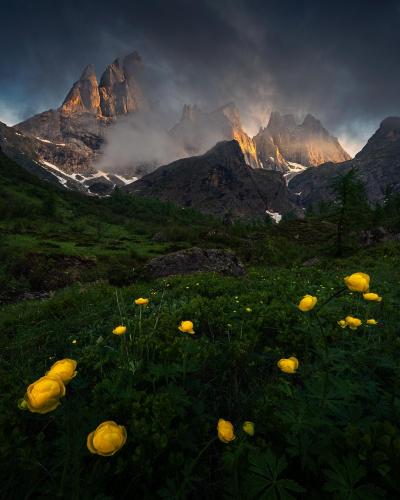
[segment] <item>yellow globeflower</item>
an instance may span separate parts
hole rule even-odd
[[[251,436],[253,436],[255,432],[255,428],[254,423],[250,421],[247,421],[243,423],[243,428],[244,432]]]
[[[66,391],[65,386],[60,377],[56,375],[46,375],[36,381],[28,386],[24,399],[25,404],[22,404],[22,407],[27,407],[31,412],[43,414],[47,413],[55,409],[60,403],[60,398],[64,396]]]
[[[379,323],[374,319],[368,319],[367,322],[368,325],[376,325]]]
[[[363,298],[368,301],[373,301],[380,302],[382,301],[382,297],[380,297],[377,293],[369,292],[363,294]]]
[[[223,419],[219,419],[217,428],[218,432],[218,437],[222,442],[227,443],[232,442],[235,438],[235,436],[233,426],[231,422]]]
[[[367,292],[369,288],[370,282],[370,275],[360,272],[358,272],[344,278],[345,283],[349,290],[355,292]]]
[[[352,317],[353,316],[347,316],[345,319],[347,326],[349,326],[350,329],[355,330],[360,326],[361,326],[362,322],[360,319]]]
[[[194,326],[192,321],[182,321],[178,327],[178,329],[182,332],[192,334],[194,334],[193,326]]]
[[[342,319],[343,320],[340,320],[337,322],[341,328],[346,328],[347,326],[346,320]]]
[[[125,427],[119,425],[113,421],[105,421],[98,426],[95,430],[88,435],[87,440],[87,447],[91,453],[103,456],[110,456],[115,454],[119,450],[120,450],[125,443],[127,438],[127,433]]]
[[[245,311],[249,313],[253,312],[251,311],[253,310],[249,307],[246,307]]]
[[[286,373],[292,374],[296,372],[298,368],[299,364],[298,359],[295,357],[291,357],[289,358],[283,358],[278,361],[277,365],[280,369],[282,371]]]
[[[149,303],[149,299],[145,298],[139,298],[135,299],[135,304],[138,305],[147,305]]]
[[[118,335],[123,335],[125,334],[127,330],[126,326],[121,325],[116,327],[115,327],[112,332],[114,334],[120,336]]]
[[[69,383],[77,374],[76,370],[77,362],[74,360],[66,358],[67,359],[60,360],[54,363],[50,368],[46,375],[55,375],[60,377],[62,381],[65,385]]]
[[[313,309],[315,306],[317,302],[317,297],[310,295],[305,295],[300,301],[298,305],[298,308],[303,312],[307,312]]]

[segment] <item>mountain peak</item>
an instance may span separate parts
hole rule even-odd
[[[221,158],[225,162],[235,161],[239,161],[245,163],[244,155],[238,141],[236,140],[229,140],[225,141],[220,141],[202,156],[207,157]]]
[[[400,155],[400,117],[386,117],[381,123],[379,129],[375,132],[361,151],[357,154],[355,158],[360,161],[364,161],[371,158],[375,158],[380,161],[384,156],[386,158]]]
[[[350,157],[343,149],[336,138],[330,135],[328,131],[323,127],[322,123],[311,114],[307,114],[301,124],[297,124],[293,114],[282,115],[276,111],[272,111],[267,127],[261,130],[254,138],[259,158],[264,168],[273,168],[287,172],[291,169],[291,163],[295,163],[306,167],[319,165],[328,161],[336,163],[348,160]]]
[[[94,76],[96,79],[95,66],[92,64],[88,64],[84,69],[79,79],[80,80],[85,80],[90,78]]]
[[[89,63],[84,69],[79,79],[73,86],[62,103],[61,110],[66,113],[86,112],[98,114],[100,113],[100,99],[97,80],[94,66]]]
[[[215,114],[222,113],[229,121],[233,126],[237,128],[241,128],[241,122],[240,113],[234,102],[229,102],[219,108],[214,112]]]
[[[122,58],[117,58],[113,63],[109,65],[101,76],[99,89],[100,99],[100,105],[103,116],[110,117],[127,114],[136,111],[145,104],[142,92],[136,79],[136,77],[142,66],[142,59],[136,51]]]
[[[291,128],[296,127],[296,123],[295,118],[293,114],[288,114],[282,115],[277,111],[272,111],[270,117],[269,121],[266,129],[272,129]]]
[[[127,77],[136,75],[137,72],[141,70],[143,66],[143,62],[141,57],[138,52],[135,51],[125,56],[123,60],[123,67],[125,74]]]
[[[400,117],[393,116],[385,118],[380,125],[380,129],[384,130],[388,130],[399,131],[400,129]]]
[[[137,52],[133,52],[122,58],[118,58],[108,65],[101,77],[99,85],[97,81],[94,65],[90,64],[85,67],[78,81],[76,82],[68,93],[61,107],[61,111],[65,113],[77,113],[88,112],[107,117],[115,117],[118,115],[130,113],[135,111],[144,104],[144,99],[140,87],[135,78],[142,68],[142,60],[140,56]]]
[[[303,121],[302,126],[309,128],[314,128],[312,129],[320,128],[324,128],[319,120],[314,117],[313,115],[308,113],[305,117]]]
[[[193,122],[195,121],[197,117],[201,114],[201,109],[196,105],[188,104],[184,104],[183,107],[182,112],[181,121],[187,120]]]

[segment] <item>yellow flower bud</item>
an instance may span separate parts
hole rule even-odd
[[[55,409],[60,403],[60,398],[64,396],[66,391],[65,386],[60,377],[56,375],[46,375],[28,386],[25,396],[26,405],[31,412],[43,414],[47,413]]]
[[[251,311],[253,310],[249,307],[246,307],[245,311],[249,313],[253,312]]]
[[[255,428],[254,423],[250,421],[247,421],[243,423],[243,427],[242,427],[244,432],[251,436],[253,436],[255,432]]]
[[[376,325],[379,323],[374,319],[368,319],[367,322],[368,325]]]
[[[349,290],[355,292],[367,292],[369,288],[370,282],[370,276],[364,273],[358,272],[344,278],[345,283]]]
[[[298,368],[299,364],[298,359],[295,357],[291,357],[289,358],[283,358],[278,361],[277,365],[280,369],[282,371],[289,374],[292,374],[296,372]]]
[[[350,329],[354,330],[361,326],[362,322],[360,319],[352,317],[353,316],[347,316],[345,319],[347,326],[349,326]]]
[[[363,298],[368,301],[373,301],[380,302],[382,301],[382,297],[381,297],[376,293],[369,292],[363,294]]]
[[[301,300],[298,305],[298,309],[299,309],[303,312],[307,312],[313,309],[315,306],[317,302],[317,297],[310,295],[305,295]]]
[[[87,447],[92,454],[97,454],[103,456],[109,456],[114,455],[126,443],[127,435],[125,427],[119,425],[113,421],[105,421],[98,426],[95,430],[88,435],[87,440]]]
[[[74,360],[66,358],[67,359],[60,360],[54,363],[46,374],[47,375],[54,375],[59,376],[64,384],[68,384],[77,374],[76,370],[77,362]]]
[[[139,298],[135,299],[135,304],[138,305],[147,305],[149,303],[149,299],[145,298]]]
[[[218,437],[222,442],[227,443],[232,442],[235,438],[235,436],[233,426],[231,422],[223,419],[219,419],[217,429],[218,433]]]
[[[125,334],[127,330],[126,326],[121,325],[116,327],[115,327],[112,332],[114,334],[120,336],[118,335],[123,335]]]
[[[346,328],[347,326],[346,320],[342,319],[343,320],[340,320],[337,322],[341,328]]]
[[[178,329],[182,332],[192,334],[194,334],[193,326],[194,326],[192,321],[182,321],[178,327]]]

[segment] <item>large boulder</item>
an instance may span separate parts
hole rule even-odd
[[[220,249],[203,249],[196,247],[179,251],[155,258],[149,261],[144,268],[144,274],[148,277],[153,278],[164,277],[172,275],[185,275],[200,272],[216,272],[224,275],[241,276],[245,274],[245,269],[235,254],[226,250]]]

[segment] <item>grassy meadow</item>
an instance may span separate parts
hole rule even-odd
[[[93,200],[41,184],[4,158],[0,167],[1,284],[0,334],[0,450],[1,464],[0,499],[58,498],[99,500],[114,499],[278,499],[394,499],[399,497],[400,445],[400,378],[399,349],[400,297],[399,242],[389,241],[363,248],[348,248],[340,258],[331,253],[336,228],[332,219],[313,215],[303,220],[287,220],[276,226],[264,221],[225,226],[218,220],[154,201],[129,198],[119,193],[108,199]],[[148,258],[195,245],[233,249],[246,265],[246,277],[236,278],[207,273],[148,281],[139,271]],[[23,400],[29,386],[47,373],[56,361],[68,358],[77,362],[76,375],[68,382],[59,406],[46,413],[30,412]],[[112,421],[125,428],[126,440],[117,434],[112,456],[99,455],[100,441],[88,437],[101,423]],[[381,295],[383,301],[369,301],[345,286],[344,277],[356,272],[366,273],[371,277],[370,290]],[[319,299],[313,309],[305,313],[296,306],[306,293]],[[296,358],[299,366],[287,373],[277,366],[280,359]],[[21,292],[49,292],[44,300],[21,300]],[[337,323],[349,315],[361,320],[361,326],[343,328]],[[232,423],[232,432],[217,433],[220,418]],[[192,321],[195,334],[183,332],[178,328],[182,321]],[[113,334],[113,329],[121,324],[127,328],[122,335]],[[148,305],[134,304],[138,297],[148,298]],[[317,255],[313,265],[302,264]]]

